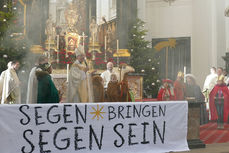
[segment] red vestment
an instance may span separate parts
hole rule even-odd
[[[218,118],[218,116],[215,104],[215,97],[218,91],[221,90],[223,94],[224,98],[224,122],[227,122],[229,113],[229,91],[226,85],[227,84],[223,84],[221,85],[215,85],[215,86],[210,93],[209,97],[209,101],[211,116],[211,120],[217,120]]]
[[[184,100],[185,99],[184,96],[185,86],[183,82],[181,81],[176,80],[174,83],[174,88],[175,100]]]
[[[171,94],[171,92],[170,88],[166,89],[167,88],[161,88],[158,93],[157,100],[159,101],[163,101],[174,100],[175,99],[174,95]]]

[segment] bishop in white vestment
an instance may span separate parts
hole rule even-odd
[[[83,102],[81,103],[89,102],[93,102],[93,96],[91,79],[91,75],[88,71],[88,68],[86,64],[85,63],[85,55],[82,46],[80,47],[78,47],[75,52],[76,54],[76,60],[72,65],[70,69],[69,76],[68,88],[67,93],[67,102],[70,103],[76,103]]]

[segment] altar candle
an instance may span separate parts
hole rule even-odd
[[[59,35],[57,35],[57,51],[59,48]]]
[[[106,44],[106,36],[105,34],[104,43],[104,49],[105,53],[104,62],[107,62],[107,58],[106,55],[107,57],[106,52],[106,47],[107,49]]]
[[[67,83],[69,80],[69,64],[67,64]]]
[[[105,48],[104,46],[106,52],[106,34],[104,40],[105,38],[104,42],[105,40]]]
[[[119,49],[119,40],[117,40],[117,53]]]
[[[51,41],[51,37],[49,35],[48,44],[48,51],[50,51],[51,45],[50,47],[51,43],[50,45]]]
[[[118,53],[119,49],[119,40],[117,38],[117,65],[119,68],[119,51]]]
[[[186,82],[186,76],[185,78],[186,72],[186,66],[184,66],[184,82]]]
[[[59,63],[59,35],[57,35],[57,63]]]

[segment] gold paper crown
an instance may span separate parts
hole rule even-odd
[[[184,76],[183,72],[179,71],[177,75],[177,77],[181,77],[184,78]]]
[[[224,75],[220,75],[218,78],[218,81],[224,81]]]

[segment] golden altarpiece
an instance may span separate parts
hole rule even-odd
[[[71,2],[65,1],[61,1],[57,4],[55,6],[56,7],[54,15],[50,12],[45,22],[44,31],[46,37],[44,43],[44,49],[39,45],[35,45],[30,49],[36,53],[41,53],[45,55],[49,58],[49,62],[55,65],[53,71],[52,77],[56,86],[64,92],[63,99],[64,100],[66,95],[66,91],[68,79],[68,73],[72,62],[74,62],[74,51],[79,45],[83,46],[85,53],[87,57],[87,62],[92,70],[93,69],[98,59],[102,60],[103,69],[96,69],[98,75],[105,70],[106,63],[114,59],[115,66],[119,66],[119,59],[123,57],[129,57],[130,55],[129,51],[119,46],[119,42],[122,43],[122,40],[118,41],[119,34],[117,35],[119,29],[117,25],[119,24],[117,19],[113,19],[107,22],[104,16],[101,20],[103,22],[98,22],[93,10],[93,8],[91,5],[93,2],[89,0],[72,0]],[[129,85],[135,95],[136,99],[142,99],[142,88],[143,76],[129,76]],[[63,58],[68,60],[63,62]],[[61,64],[65,66],[57,66]],[[51,9],[53,6],[49,6]],[[86,3],[91,2],[88,4]]]

